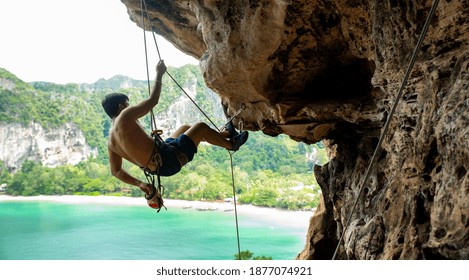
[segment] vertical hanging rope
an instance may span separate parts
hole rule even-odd
[[[365,185],[372,167],[374,164],[377,157],[378,152],[381,148],[382,143],[387,132],[389,128],[390,122],[394,114],[398,104],[403,95],[403,91],[406,85],[415,63],[417,56],[427,32],[429,27],[430,22],[433,17],[439,2],[439,0],[434,0],[430,11],[428,15],[421,34],[416,45],[412,55],[411,60],[405,74],[401,85],[390,112],[388,116],[382,132],[367,169],[356,199],[346,221],[345,226],[340,237],[339,241],[334,253],[332,260],[336,258],[337,253],[349,224]]]
[[[144,41],[145,61],[146,65],[147,85],[149,96],[151,93],[151,87],[150,82],[149,67],[148,56],[147,43],[145,27],[145,18],[142,14],[142,25]],[[152,108],[150,112],[151,122],[151,129],[152,131],[156,130],[156,122],[153,110]],[[145,1],[140,1],[140,7],[143,14],[143,2]],[[159,54],[159,49],[158,51],[158,56]]]
[[[233,163],[233,153],[229,152],[230,157],[231,171],[232,182],[233,200],[235,216],[236,232],[237,240],[238,256],[238,260],[241,260],[240,238],[239,231],[238,215],[237,210],[236,192],[235,185],[235,181]]]

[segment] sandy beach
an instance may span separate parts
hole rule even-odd
[[[137,206],[148,207],[144,198],[123,197],[115,196],[75,196],[71,195],[53,196],[32,196],[28,197],[22,196],[18,196],[0,195],[0,202],[5,201],[45,201],[61,203],[76,204],[96,204],[119,205]],[[243,215],[261,220],[270,221],[287,226],[292,227],[307,228],[310,218],[314,212],[312,211],[292,211],[248,205],[237,205],[236,208],[238,215]],[[183,200],[165,199],[165,206],[169,209],[174,208],[192,210],[204,210],[208,211],[221,212],[234,215],[234,207],[233,203],[217,202],[187,201]]]

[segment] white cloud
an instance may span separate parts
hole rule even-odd
[[[44,81],[60,83],[77,82],[94,82],[101,78],[109,78],[118,74],[129,76],[136,79],[146,79],[146,71],[143,38],[143,30],[129,19],[125,5],[118,0],[85,0],[77,1],[55,0],[23,0],[19,1],[0,1],[0,66],[11,72],[27,82],[36,81]],[[188,63],[197,64],[197,60],[182,53],[158,35],[157,39],[161,55],[167,65],[178,67]],[[154,76],[154,69],[158,59],[155,46],[151,34],[147,32],[149,57],[150,79]]]

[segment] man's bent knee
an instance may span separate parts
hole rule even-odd
[[[184,124],[179,128],[185,131],[191,128],[191,125],[185,124]]]
[[[210,128],[207,124],[203,122],[201,122],[194,124],[192,127],[195,129],[199,130],[203,130],[210,129]]]

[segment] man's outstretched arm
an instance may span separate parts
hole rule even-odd
[[[166,70],[166,66],[162,59],[157,66],[157,72],[154,84],[149,97],[141,102],[134,106],[129,107],[122,112],[127,118],[137,119],[142,117],[146,115],[152,108],[158,104],[161,92],[162,84],[162,78]]]

